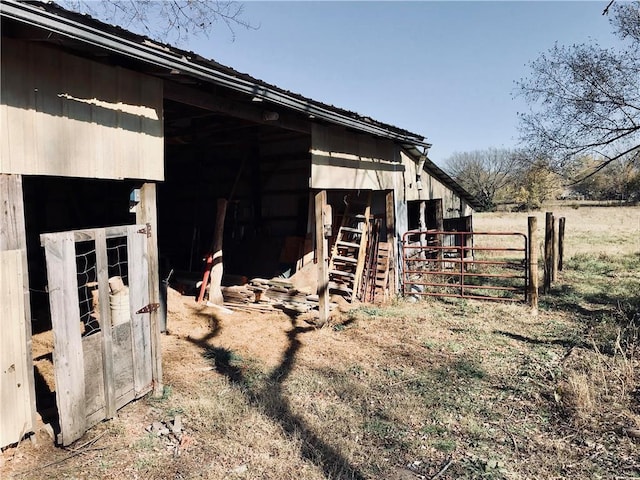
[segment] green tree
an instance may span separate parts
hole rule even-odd
[[[527,157],[524,153],[521,157],[519,172],[514,177],[514,190],[513,201],[519,205],[519,208],[526,210],[535,210],[540,209],[545,201],[555,198],[560,195],[562,188],[562,179],[551,167],[551,160],[547,158],[538,158],[532,161]]]
[[[579,159],[576,166],[578,170],[577,177],[583,177],[581,181],[572,186],[573,190],[586,198],[596,200],[637,201],[640,197],[640,169],[636,163],[625,159],[621,159],[611,162],[594,173],[589,175],[602,161],[588,156]]]

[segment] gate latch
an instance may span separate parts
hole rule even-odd
[[[140,310],[136,311],[136,314],[150,313],[158,310],[160,305],[158,304],[160,303],[151,303],[141,308]]]

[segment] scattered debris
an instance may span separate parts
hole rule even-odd
[[[241,465],[239,465],[239,466],[232,469],[232,473],[239,475],[241,475],[247,472],[248,468],[249,467],[245,464]]]
[[[231,313],[235,311],[250,312],[260,312],[264,313],[275,312],[279,310],[291,315],[300,315],[318,309],[318,296],[304,291],[298,290],[291,281],[279,278],[270,280],[255,278],[245,285],[239,285],[222,288],[224,303],[222,307],[216,306],[223,313]],[[335,308],[336,304],[332,303],[329,308]],[[208,302],[206,306],[214,306]]]
[[[162,439],[167,450],[171,451],[175,457],[179,456],[181,451],[185,450],[189,445],[193,443],[193,439],[184,433],[183,420],[182,415],[177,414],[172,420],[160,421],[155,421],[146,427],[145,431]]]

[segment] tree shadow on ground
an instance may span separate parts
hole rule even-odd
[[[494,330],[492,333],[509,337],[515,340],[535,345],[558,345],[567,348],[580,348],[589,349],[593,348],[593,345],[575,338],[557,339],[540,339],[529,337],[514,333],[500,330]]]
[[[301,456],[321,469],[328,478],[362,480],[366,478],[356,467],[352,466],[339,450],[331,446],[310,429],[302,417],[294,413],[283,389],[283,383],[291,373],[296,363],[296,354],[302,346],[298,336],[316,330],[315,326],[298,326],[294,313],[288,313],[292,327],[287,333],[288,344],[280,363],[265,379],[259,382],[254,382],[253,373],[235,353],[227,348],[214,347],[208,344],[209,340],[220,332],[219,321],[215,331],[201,339],[188,339],[203,349],[203,355],[212,362],[216,371],[225,376],[233,383],[241,387],[250,405],[258,408],[272,420],[280,425],[289,437],[300,437]]]

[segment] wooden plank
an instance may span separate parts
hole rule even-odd
[[[70,231],[73,233],[75,243],[76,242],[90,241],[95,240],[97,231],[102,231],[107,239],[122,237],[126,237],[129,226],[114,226],[112,227],[108,227],[101,229],[83,229]],[[56,233],[50,234],[46,233],[40,235],[41,241],[41,245],[44,246],[44,239],[48,236],[55,237]]]
[[[105,418],[106,404],[105,402],[104,375],[102,364],[102,342],[103,332],[100,331],[91,335],[83,337],[82,342],[84,369],[85,391],[85,410],[87,417],[100,417],[98,421]],[[91,426],[87,421],[87,429]]]
[[[1,61],[2,81],[2,127],[0,131],[0,171],[4,173],[121,179],[126,178],[163,179],[164,144],[162,134],[163,80],[125,69],[102,64],[63,52],[56,48],[3,37]],[[104,85],[114,85],[110,90]]]
[[[95,234],[96,265],[99,296],[99,318],[100,328],[102,332],[101,339],[102,367],[104,387],[105,418],[112,418],[115,414],[116,410],[115,403],[115,391],[113,357],[113,338],[111,316],[109,301],[108,270],[107,245],[105,231],[104,229],[96,229]]]
[[[322,326],[328,321],[329,315],[329,295],[328,286],[329,282],[328,265],[328,251],[327,240],[324,234],[324,225],[328,222],[325,218],[326,210],[326,190],[321,190],[315,193],[315,243],[318,266],[317,272],[318,278],[319,314],[319,322]]]
[[[117,410],[135,398],[134,389],[134,379],[133,347],[131,339],[131,322],[129,321],[113,327],[112,331],[113,341],[113,379],[115,398],[115,406]]]
[[[23,325],[24,330],[22,358],[15,361],[23,365],[27,373],[25,385],[29,393],[28,403],[31,414],[31,420],[27,426],[27,433],[32,431],[36,422],[36,412],[35,385],[33,369],[32,352],[31,317],[30,297],[26,240],[26,235],[22,181],[22,175],[6,175],[0,174],[0,251],[7,250],[19,250],[21,254],[22,273],[20,286],[22,290],[23,302],[23,319],[13,319]]]
[[[140,203],[136,212],[137,223],[149,225],[151,229],[150,236],[147,236],[148,279],[149,302],[154,303],[160,303],[160,295],[159,288],[160,284],[157,237],[157,217],[156,194],[156,184],[146,183],[141,187]],[[166,309],[163,313],[163,319],[159,310],[151,313],[149,318],[150,322],[150,329],[152,364],[152,375],[154,392],[154,396],[161,396],[163,392],[161,339],[161,331],[167,327]]]
[[[368,192],[367,197],[367,203],[364,212],[364,218],[360,240],[360,244],[354,278],[353,287],[354,293],[351,298],[351,302],[354,302],[358,296],[360,289],[364,271],[367,252],[367,246],[369,241],[370,231],[370,222],[369,220],[371,208],[371,192]]]
[[[386,243],[388,243],[389,257],[389,266],[388,264],[389,274],[388,281],[391,294],[397,294],[397,284],[396,251],[396,227],[395,204],[395,195],[393,190],[386,192],[385,201],[385,208],[386,228],[387,234]]]
[[[23,435],[32,429],[32,418],[29,385],[28,379],[31,366],[24,363],[26,349],[24,321],[24,298],[22,294],[22,251],[18,250],[0,251],[0,317],[0,392],[0,448],[19,441]]]
[[[54,341],[54,360],[56,391],[61,430],[59,443],[66,446],[84,435],[86,424],[84,366],[80,330],[80,317],[75,258],[75,246],[73,234],[69,232],[63,232],[46,239],[45,244],[46,263]]]
[[[147,392],[153,383],[151,363],[151,346],[150,313],[135,313],[149,304],[149,291],[147,245],[147,234],[137,233],[141,226],[130,226],[127,238],[128,258],[129,290],[133,360],[134,386],[136,397],[140,396]]]

